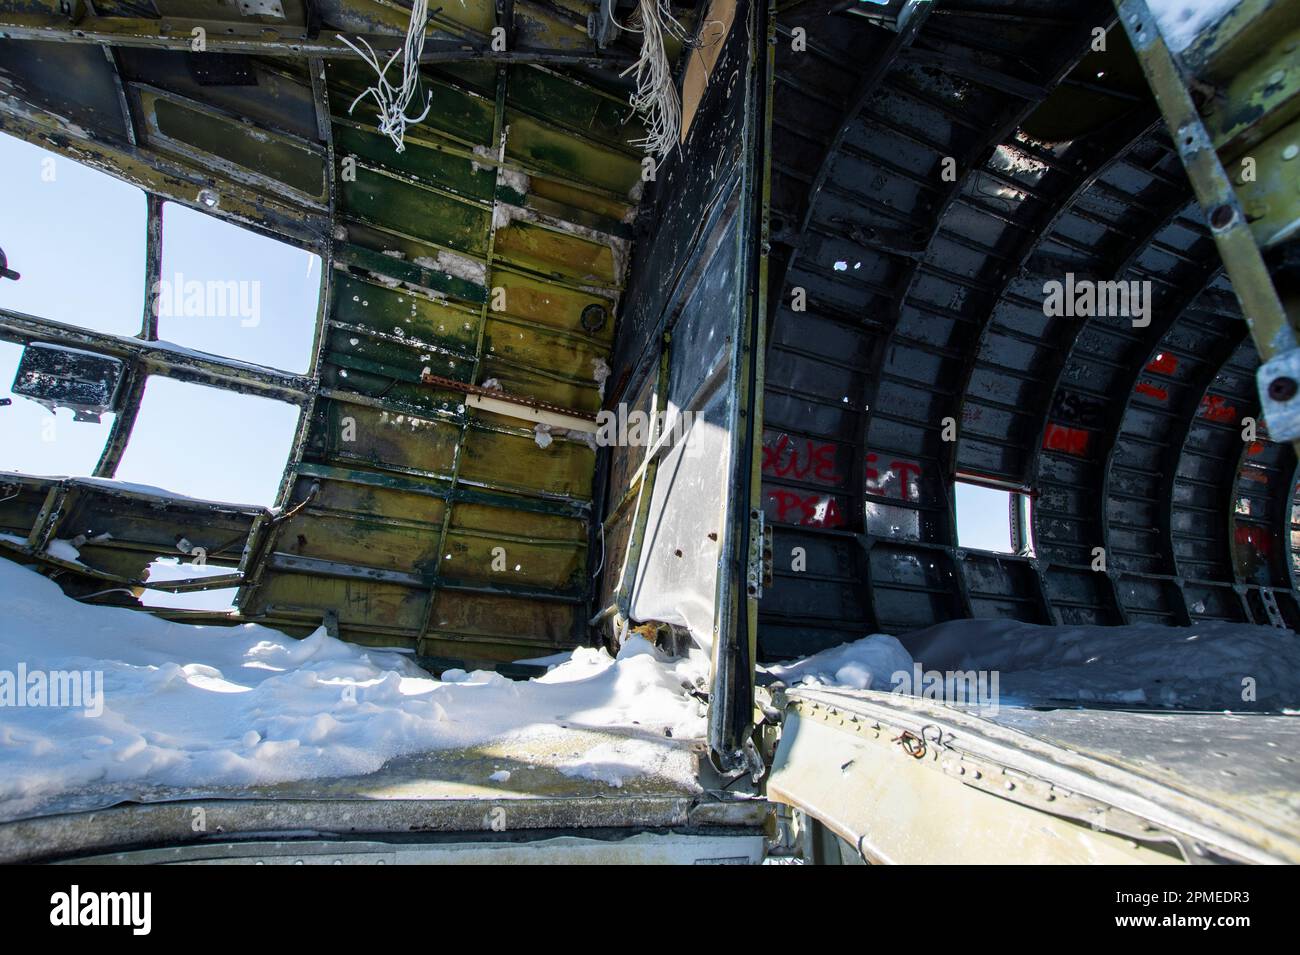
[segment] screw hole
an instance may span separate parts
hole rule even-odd
[[[1212,211],[1210,217],[1210,222],[1213,228],[1221,230],[1225,229],[1234,222],[1236,216],[1234,208],[1227,204],[1216,206]]]
[[[1299,387],[1294,379],[1283,376],[1275,379],[1268,384],[1268,395],[1272,400],[1282,402],[1290,401],[1296,394]]]

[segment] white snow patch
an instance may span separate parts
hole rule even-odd
[[[472,150],[473,154],[478,157],[491,160],[495,158],[494,151],[489,147],[485,145],[475,145]],[[489,172],[496,167],[494,163],[482,164],[471,160],[471,166],[473,171],[478,172]]]
[[[644,775],[647,765],[660,773],[669,771],[668,752],[658,743],[646,740],[631,740],[615,744],[599,744],[574,757],[571,761],[559,763],[559,769],[565,776],[598,781],[620,789],[627,779]]]
[[[1149,0],[1148,7],[1156,20],[1166,44],[1172,53],[1178,53],[1190,46],[1200,32],[1218,22],[1238,4],[1239,0]]]
[[[226,587],[212,590],[174,593],[162,590],[146,589],[139,599],[146,606],[223,612],[233,610],[238,587]],[[146,582],[163,582],[211,576],[222,576],[236,573],[235,568],[204,564],[197,564],[192,561],[183,562],[178,558],[157,558],[147,566]]]
[[[519,195],[526,195],[529,191],[531,182],[529,176],[522,171],[501,166],[498,171],[498,186],[504,186]]]
[[[71,540],[53,539],[47,546],[45,551],[49,556],[71,563],[81,563],[79,550]]]
[[[493,209],[493,228],[499,230],[508,227],[518,212],[518,207],[499,201],[495,201]]]
[[[1218,710],[1283,710],[1300,704],[1300,639],[1292,632],[1268,627],[1213,621],[1180,628],[1141,623],[1127,626],[1040,626],[1010,620],[953,620],[903,637],[905,644],[891,636],[877,634],[792,662],[767,668],[786,684],[805,683],[893,691],[893,673],[912,670],[913,660],[928,671],[983,671],[998,674],[1001,705],[1047,702],[1095,703]],[[1250,687],[1254,700],[1244,693]]]
[[[184,501],[197,501],[201,499],[178,493],[168,489],[110,478],[84,477],[79,476],[73,478],[74,484],[98,488],[108,491],[118,491],[143,496],[159,498],[173,498]]]
[[[401,280],[393,277],[373,272],[368,272],[370,279],[387,288],[395,290],[403,287],[405,283]]]
[[[859,689],[892,690],[891,675],[898,671],[911,671],[913,663],[912,657],[897,639],[891,635],[876,634],[823,651],[800,660],[768,667],[769,672],[787,684],[850,686]]]
[[[604,359],[600,357],[596,357],[592,359],[593,371],[593,378],[597,386],[599,395],[603,399],[605,396],[605,390],[606,382],[612,373],[610,367]]]
[[[481,286],[485,284],[487,275],[487,263],[445,250],[439,250],[435,258],[419,257],[413,260],[415,264],[459,278]]]
[[[651,773],[705,733],[704,707],[682,689],[703,684],[710,664],[702,653],[671,659],[635,636],[613,658],[603,650],[580,648],[541,678],[515,683],[493,672],[449,673],[436,680],[399,654],[366,649],[330,638],[322,628],[301,641],[262,626],[207,627],[179,624],[126,609],[90,606],[65,597],[54,582],[15,563],[0,559],[0,599],[6,610],[0,634],[0,702],[20,664],[30,670],[102,672],[103,714],[92,718],[84,708],[0,705],[0,818],[16,818],[74,799],[106,803],[143,791],[212,789],[371,773],[395,756],[555,736],[556,727],[628,731],[592,757],[565,754],[564,772],[583,778],[625,780],[627,772]]]
[[[572,657],[571,653],[565,652],[538,657],[525,658],[513,661],[518,664],[547,667],[547,669],[551,669],[561,664],[568,662]]]
[[[558,429],[552,431],[552,437],[562,437],[572,441],[582,443],[588,447],[594,452],[598,452],[599,446],[595,432],[570,429]]]

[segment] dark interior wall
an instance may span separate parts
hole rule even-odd
[[[1108,2],[939,4],[911,37],[811,2],[779,15],[773,142],[773,257],[764,421],[763,503],[775,526],[775,583],[761,603],[760,658],[781,659],[875,632],[903,632],[952,618],[1001,616],[1039,623],[1166,623],[1216,619],[1295,625],[1291,511],[1296,462],[1290,447],[1242,437],[1247,418],[1259,419],[1252,378],[1258,360],[1175,151]],[[1034,557],[979,552],[958,547],[952,488],[958,474],[1032,496]],[[1139,327],[1124,317],[1048,315],[1043,285],[1075,278],[1150,283],[1151,321]],[[1097,27],[1106,28],[1105,50],[1094,49]]]
[[[641,210],[622,320],[614,348],[607,408],[655,406],[666,411],[670,421],[692,416],[681,432],[650,456],[641,448],[613,447],[603,529],[603,619],[670,627],[677,637],[694,640],[713,654],[709,740],[715,762],[724,769],[741,766],[752,721],[752,668],[757,585],[751,574],[750,542],[757,539],[751,511],[757,446],[754,426],[761,397],[757,382],[763,323],[759,277],[761,273],[762,114],[766,45],[761,42],[766,10],[740,1],[717,54],[684,141],[657,169],[647,205]],[[712,17],[732,4],[719,0],[705,16]]]
[[[652,394],[671,418],[688,412],[692,417],[689,437],[660,452],[646,478],[646,490],[637,515],[637,469],[645,458],[645,448],[612,447],[606,507],[606,538],[603,601],[630,620],[657,620],[683,629],[707,646],[714,636],[719,565],[728,542],[724,525],[731,486],[729,467],[733,461],[736,342],[748,304],[746,270],[752,250],[746,232],[746,166],[755,156],[746,146],[751,101],[744,91],[751,69],[750,4],[741,3],[709,74],[708,83],[682,146],[660,162],[647,186],[647,202],[640,212],[623,311],[613,351],[605,408],[649,411]]]

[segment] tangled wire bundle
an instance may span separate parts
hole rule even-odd
[[[620,75],[636,74],[636,90],[629,100],[634,110],[646,118],[647,126],[646,135],[630,144],[644,149],[647,154],[662,158],[678,144],[681,124],[681,106],[665,47],[665,34],[689,46],[694,44],[685,27],[672,16],[668,0],[639,0],[639,7],[627,24],[620,24],[620,29],[643,34],[639,59]]]
[[[345,37],[339,38],[376,71],[379,83],[364,90],[350,105],[349,115],[366,96],[372,96],[379,107],[378,130],[393,140],[397,152],[404,152],[404,136],[407,125],[419,124],[428,114],[431,107],[432,93],[428,94],[423,112],[413,118],[407,114],[419,82],[419,63],[425,40],[425,30],[428,18],[428,0],[414,0],[404,46],[395,52],[381,68],[377,55],[363,36],[358,39],[365,48],[365,52]],[[388,81],[386,74],[401,54],[402,72],[400,84],[395,86]]]

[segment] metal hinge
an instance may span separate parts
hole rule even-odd
[[[766,525],[764,512],[755,507],[750,513],[749,546],[747,565],[747,593],[750,598],[762,599],[764,588],[772,586],[773,566],[772,528]]]

